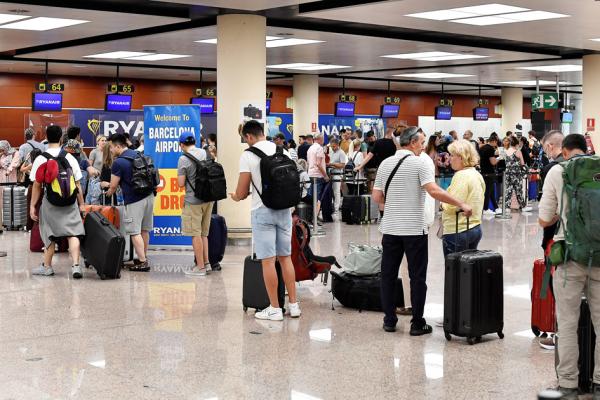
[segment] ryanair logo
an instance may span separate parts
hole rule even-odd
[[[287,132],[291,134],[292,136],[293,134],[293,124],[287,124],[286,127]]]
[[[93,131],[94,136],[98,135],[100,126],[100,121],[96,119],[90,119],[92,120],[88,120],[87,124],[88,128],[92,133]]]

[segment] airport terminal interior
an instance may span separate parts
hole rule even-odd
[[[545,389],[558,389],[554,305],[541,310],[551,315],[549,329],[537,328],[540,301],[533,264],[544,257],[540,209],[542,168],[557,156],[543,139],[546,134],[582,135],[588,155],[600,146],[600,2],[592,0],[446,0],[322,0],[0,0],[0,189],[3,232],[0,236],[0,399],[280,399],[303,400],[358,399],[535,399]],[[423,316],[434,332],[413,337],[407,265],[401,264],[403,291],[395,332],[383,330],[379,273],[375,293],[355,292],[380,304],[342,305],[347,296],[334,288],[357,262],[357,245],[377,253],[382,243],[382,218],[374,198],[383,190],[374,187],[378,142],[419,137],[429,145],[420,156],[432,158],[436,184],[447,190],[455,180],[453,144],[469,139],[478,151],[497,143],[491,154],[508,167],[512,147],[524,159],[516,183],[508,181],[500,166],[478,167],[493,197],[471,220],[481,221],[482,238],[477,247],[503,256],[495,285],[476,287],[470,299],[482,298],[501,286],[489,309],[475,299],[468,312],[500,320],[499,330],[449,337],[448,269],[439,230],[440,201],[435,202],[428,236],[427,293]],[[91,159],[82,170],[82,199],[99,207],[101,180],[109,187],[120,185],[112,158],[121,138],[148,158],[157,174],[146,264],[126,227],[137,223],[124,188],[110,197],[119,218],[97,228],[110,229],[124,244],[119,253],[93,239],[99,233],[88,230],[99,213],[86,214],[81,276],[75,273],[64,241],[57,240],[52,277],[39,274],[49,222],[32,222],[29,204],[45,175],[30,186],[25,168],[37,147],[57,125],[66,134],[78,126],[77,138],[60,138],[68,154]],[[292,256],[298,279],[297,235],[309,238],[310,256],[333,256],[338,261],[296,284],[300,318],[260,319],[254,315],[264,307],[248,299],[267,295],[259,261],[247,258],[265,247],[265,237],[252,236],[255,207],[251,198],[236,202],[238,180],[249,173],[239,167],[250,136],[245,134],[249,121],[258,121],[267,139],[285,147],[310,188],[294,211],[307,223],[293,226]],[[204,230],[196,219],[185,226],[191,183],[181,178],[182,149],[195,140],[222,167],[228,190],[214,204],[208,241],[209,267],[203,270],[186,232]],[[325,149],[330,183],[320,195],[312,196],[316,154],[300,152],[314,142]],[[94,260],[118,260],[119,279],[102,279]],[[592,377],[580,361],[579,399],[592,399]],[[356,221],[347,205],[355,198],[368,203]],[[334,147],[341,141],[342,166],[333,167]],[[517,187],[514,197],[503,200],[506,185]],[[41,210],[59,211],[46,196]],[[68,225],[72,222],[55,215],[53,225]],[[388,222],[401,228],[412,216]],[[584,346],[585,358],[594,362],[593,350]],[[285,308],[292,313],[287,289]],[[546,392],[539,399],[560,398]],[[259,192],[247,181],[253,197]]]

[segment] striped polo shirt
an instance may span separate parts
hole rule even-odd
[[[404,156],[408,155],[392,179],[387,193],[383,217],[379,229],[382,234],[401,236],[423,235],[428,233],[428,228],[425,222],[425,198],[426,192],[423,186],[429,183],[435,182],[435,174],[422,158],[414,155],[411,151],[402,149],[397,151],[395,155],[384,160],[379,167],[373,188],[385,192],[386,183],[393,169]]]

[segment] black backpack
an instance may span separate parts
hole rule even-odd
[[[264,205],[268,208],[279,210],[294,207],[301,201],[301,195],[300,178],[296,163],[283,153],[283,147],[277,146],[275,154],[268,156],[256,147],[251,147],[245,150],[257,155],[260,159],[260,166],[262,185],[262,193],[255,185],[253,181],[252,184],[259,195]]]
[[[29,153],[29,159],[31,164],[33,164],[33,163],[37,157],[43,153],[44,152],[40,149],[32,145],[31,143],[27,142],[32,148],[32,149]]]
[[[355,163],[356,158],[359,152],[355,152],[354,157],[348,160],[344,167],[344,174],[347,180],[348,179],[353,180],[355,174],[354,170],[356,166]]]
[[[135,193],[142,195],[148,195],[155,192],[160,182],[158,170],[154,165],[152,158],[150,156],[144,155],[138,152],[135,157],[122,156],[118,157],[128,160],[132,162],[132,186]]]
[[[197,159],[188,153],[184,153],[182,154],[196,164],[196,173],[194,185],[191,183],[186,174],[186,180],[193,190],[195,197],[205,202],[211,202],[221,200],[227,198],[226,180],[223,167],[213,159],[202,161]]]
[[[77,201],[78,190],[71,165],[66,157],[67,153],[62,149],[56,158],[47,152],[42,153],[42,156],[46,158],[47,162],[54,160],[58,166],[58,173],[56,178],[50,183],[44,184],[45,191],[48,202],[53,205],[59,207],[63,207],[73,205]]]

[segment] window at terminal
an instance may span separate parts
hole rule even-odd
[[[32,111],[62,111],[62,93],[32,93]]]
[[[573,113],[569,112],[561,112],[561,122],[566,124],[570,124],[573,123]]]
[[[355,113],[355,103],[343,102],[336,102],[335,105],[335,110],[334,115],[337,117],[353,117]]]
[[[114,94],[107,94],[105,100],[105,111],[118,112],[130,112],[132,103],[132,95]]]
[[[437,106],[435,109],[435,120],[451,120],[452,116],[452,107],[444,106]]]
[[[215,98],[203,97],[194,97],[190,99],[190,104],[195,104],[200,106],[200,110],[201,114],[213,114],[215,111]]]
[[[380,114],[381,118],[397,118],[399,113],[400,108],[400,104],[385,104],[380,107],[382,108],[381,109]]]
[[[489,118],[489,108],[485,107],[477,107],[473,109],[473,120],[478,121],[487,121]]]

